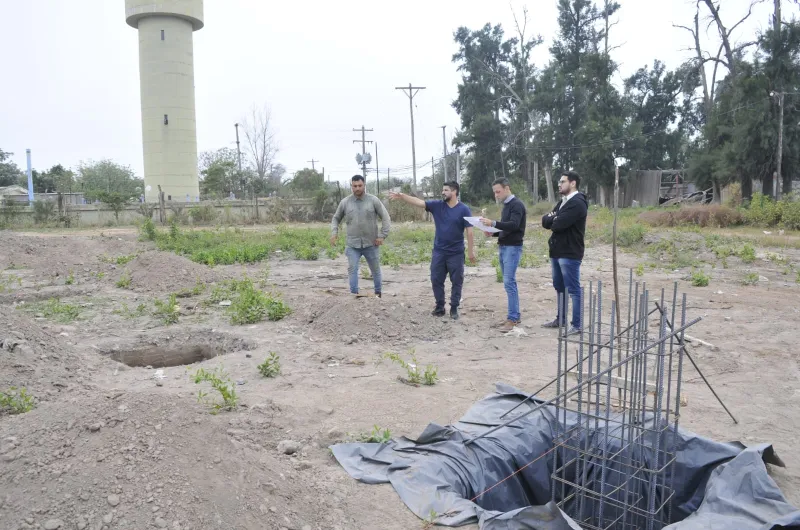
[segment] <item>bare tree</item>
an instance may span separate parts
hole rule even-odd
[[[248,116],[242,121],[242,125],[245,141],[245,150],[259,179],[263,180],[267,175],[278,151],[278,147],[274,132],[271,125],[271,113],[268,106],[260,107],[254,104],[251,109]]]

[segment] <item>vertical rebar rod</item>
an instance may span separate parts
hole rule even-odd
[[[586,385],[587,401],[587,411],[585,429],[583,436],[583,451],[581,457],[583,459],[581,481],[582,489],[579,510],[579,522],[584,520],[586,496],[585,486],[587,483],[587,475],[590,459],[588,455],[590,448],[590,427],[591,405],[591,384]],[[591,353],[594,342],[594,318],[595,302],[593,282],[589,281],[589,298],[590,304],[589,315],[589,319],[591,323],[589,328],[588,365],[587,374],[592,377],[592,357]],[[584,357],[582,357],[579,372],[582,372]]]
[[[610,417],[611,405],[611,392],[613,376],[610,370],[607,378],[603,444],[601,461],[600,494],[598,525],[601,529],[605,527],[604,518],[604,512],[608,463],[608,441]],[[616,301],[611,302],[610,330],[609,361],[609,366],[614,366],[615,326],[615,309]]]
[[[678,364],[676,380],[675,409],[673,427],[673,445],[677,434],[680,416],[682,376],[684,350],[682,346],[678,350]],[[686,321],[686,306],[687,298],[685,292],[682,297],[681,318],[682,326]],[[674,477],[674,464],[670,470],[670,483],[673,483]],[[680,332],[678,343],[681,345],[684,344],[684,333]],[[672,501],[669,502],[668,509],[668,520],[671,520],[671,515]],[[672,327],[675,328],[675,321],[673,316]]]
[[[559,407],[561,392],[561,381],[562,377],[561,370],[561,361],[563,342],[564,338],[562,332],[561,319],[559,319],[558,354],[556,389],[556,398],[554,402],[555,410],[555,425],[554,440],[557,444],[560,435],[559,420]],[[553,463],[552,470],[553,476],[556,476],[558,468],[558,454],[560,449],[557,445],[552,457]],[[554,502],[561,502],[556,498],[557,480],[551,480],[551,500]],[[563,294],[559,292],[557,295],[558,310],[560,314],[563,298]]]

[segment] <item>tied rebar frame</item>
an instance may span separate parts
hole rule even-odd
[[[651,310],[651,294],[644,283],[634,282],[631,270],[629,281],[626,327],[616,320],[616,304],[610,303],[610,317],[605,321],[602,283],[590,284],[579,309],[582,327],[579,333],[568,334],[568,293],[559,296],[560,316],[556,397],[547,402],[553,405],[556,417],[552,458],[552,500],[583,528],[594,530],[658,530],[671,523],[676,436],[680,417],[684,330],[700,320],[686,321],[686,294],[679,301],[676,281],[670,302],[665,301],[665,291],[661,289],[658,310]],[[671,327],[678,312],[680,326]]]

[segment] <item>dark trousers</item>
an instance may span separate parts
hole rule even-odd
[[[452,287],[450,302],[451,308],[457,308],[460,303],[464,277],[465,257],[464,253],[452,254],[446,254],[434,251],[432,255],[430,270],[431,276],[431,281],[437,309],[444,309],[445,303],[445,280],[449,272]]]
[[[582,291],[580,284],[580,271],[581,261],[572,259],[562,258],[551,258],[551,263],[553,283],[555,289],[557,293],[557,299],[561,299],[561,305],[559,306],[557,301],[557,320],[565,325],[563,311],[565,302],[563,300],[566,295],[570,297],[572,308],[572,313],[571,326],[580,329],[582,325],[581,318]]]

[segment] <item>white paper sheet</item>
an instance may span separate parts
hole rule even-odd
[[[464,217],[471,225],[483,231],[491,233],[496,233],[502,231],[492,227],[484,225],[480,221],[480,217]]]

